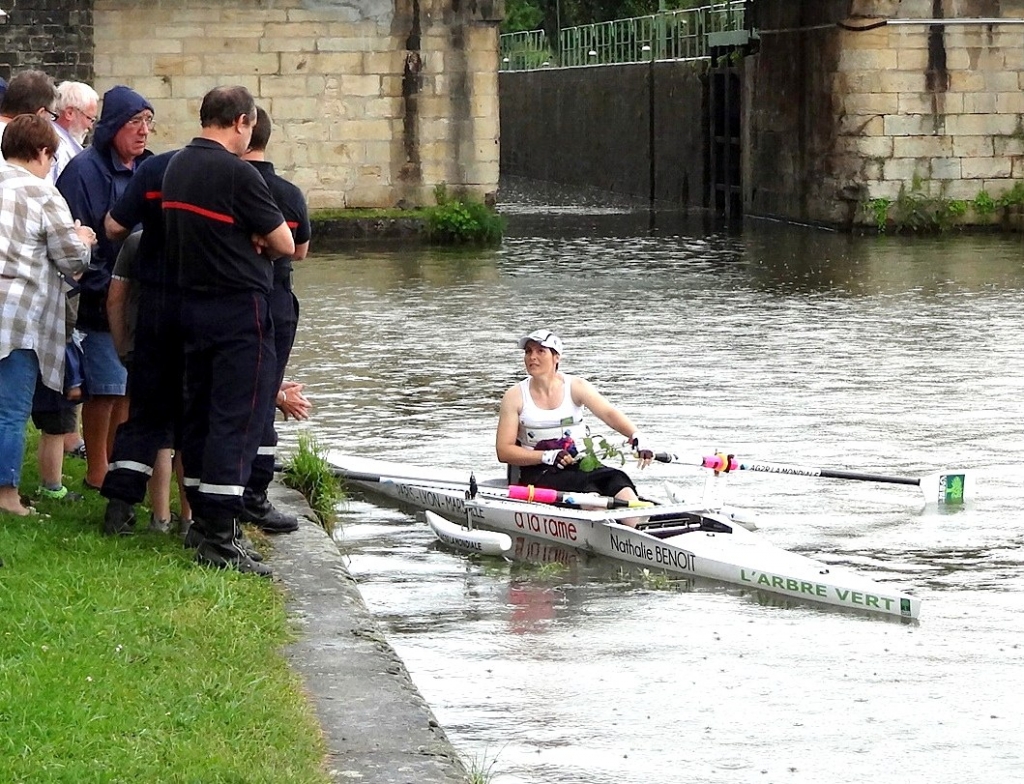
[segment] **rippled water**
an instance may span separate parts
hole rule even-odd
[[[534,545],[530,556],[549,565],[479,561],[435,547],[426,525],[400,510],[357,498],[345,505],[341,541],[360,589],[455,744],[503,784],[723,782],[963,784],[1024,781],[1024,722],[1018,700],[1024,691],[1024,404],[1021,366],[1024,253],[1019,237],[857,238],[764,224],[733,231],[603,203],[566,205],[519,193],[509,206],[509,237],[494,252],[359,251],[313,256],[296,269],[303,321],[289,376],[307,381],[317,409],[312,427],[324,444],[365,455],[497,473],[492,437],[500,395],[523,373],[515,337],[538,326],[551,327],[566,341],[563,369],[590,378],[662,447],[693,453],[722,448],[746,458],[913,476],[953,466],[979,469],[978,499],[966,508],[923,510],[915,487],[741,473],[731,478],[730,500],[758,509],[763,536],[787,548],[889,580],[924,598],[921,623],[907,624],[777,601],[706,581],[681,581],[665,590],[614,563],[548,545]],[[666,480],[699,489],[697,469],[655,465],[642,479],[653,489]],[[297,429],[288,425],[282,442],[294,445]]]

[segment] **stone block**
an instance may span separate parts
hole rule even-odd
[[[960,114],[946,116],[946,131],[952,135],[989,135],[998,134],[1009,135],[1015,132],[1018,118],[1014,116],[991,114]]]
[[[351,143],[360,143],[392,138],[392,121],[381,119],[372,120],[368,119],[353,119],[330,127],[329,136],[332,141]]]
[[[895,115],[884,117],[884,134],[891,136],[918,136],[945,132],[943,128],[943,118],[922,114],[920,115]]]
[[[210,90],[223,83],[220,77],[212,75],[194,76],[171,77],[171,90],[173,98],[192,98],[204,96]]]
[[[908,93],[898,93],[897,111],[894,113],[905,115],[911,114],[918,115],[926,115],[935,114],[936,104],[936,96],[929,93],[919,92]]]
[[[136,77],[131,79],[131,87],[148,100],[161,99],[168,99],[172,97],[171,94],[170,77],[160,77],[150,76],[148,77]]]
[[[389,185],[371,181],[357,181],[345,194],[347,206],[351,208],[388,208],[394,206],[397,201],[393,188]],[[314,191],[311,190],[311,198]]]
[[[879,74],[881,85],[879,92],[910,93],[925,93],[927,88],[925,76],[923,72],[910,71],[901,69]]]
[[[918,74],[923,83],[924,77],[924,73],[928,65],[929,58],[927,48],[905,48],[896,50],[897,58],[897,72],[913,72]]]
[[[159,55],[153,58],[153,74],[157,76],[181,76],[188,75],[193,76],[202,74],[202,63],[200,59],[182,54],[175,55]]]
[[[1000,157],[990,158],[966,158],[961,160],[962,177],[970,179],[999,179],[1012,177],[1012,162],[1010,158]]]
[[[239,53],[235,54],[210,54],[203,55],[203,71],[210,74],[217,74],[224,78],[230,75],[272,75],[280,73],[280,63],[278,54]]]
[[[153,60],[150,56],[121,54],[114,53],[109,56],[110,66],[109,75],[126,80],[138,76],[147,76],[153,73]]]
[[[963,105],[963,113],[968,114],[993,114],[996,110],[996,95],[985,92],[962,93]]]
[[[370,74],[365,75],[341,73],[337,75],[339,89],[344,94],[350,96],[378,97],[382,95],[380,75]]]
[[[126,51],[130,54],[150,55],[157,54],[174,54],[183,52],[183,46],[181,40],[167,39],[141,38],[131,38],[126,40],[122,40],[119,47],[122,51]]]
[[[323,90],[310,93],[310,76],[301,73],[294,75],[263,75],[259,77],[259,88],[261,96],[268,98],[303,98],[313,95],[321,94]],[[323,77],[313,77],[319,79],[322,88],[323,82]]]
[[[986,87],[984,76],[978,73],[971,71],[957,71],[950,73],[950,79],[949,90],[952,91],[966,93],[975,93],[982,92]]]
[[[348,74],[355,75],[362,75],[366,73],[374,73],[365,71],[363,65],[364,54],[357,52],[337,52],[333,53],[280,53],[281,74],[312,73],[326,75]]]
[[[406,52],[398,49],[393,51],[380,51],[364,52],[361,56],[361,66],[359,72],[366,74],[376,74],[382,76],[396,74],[400,75],[404,73],[405,58]]]
[[[370,118],[394,118],[402,116],[404,103],[402,98],[384,97],[366,100],[363,104],[362,111],[363,116]]]
[[[956,157],[936,157],[931,160],[930,167],[930,172],[932,180],[949,181],[959,180],[961,177],[961,159]]]
[[[933,135],[931,136],[899,136],[893,138],[893,158],[931,158],[952,155],[952,138],[945,135]]]
[[[893,135],[885,131],[885,118],[874,115],[844,115],[837,120],[836,134],[844,136],[870,136]]]
[[[995,93],[995,111],[1003,115],[1024,113],[1024,93],[1016,90],[1009,92]]]
[[[280,118],[281,123],[286,123],[316,120],[321,117],[321,110],[319,100],[315,97],[282,97],[264,96],[268,111],[272,118]]]
[[[838,153],[853,155],[862,158],[882,158],[887,159],[893,156],[894,138],[885,136],[841,136],[837,138],[835,148]]]
[[[992,140],[992,154],[996,157],[1015,157],[1024,155],[1024,139],[1019,135],[1006,137],[994,137]],[[966,137],[975,139],[981,137]]]
[[[995,154],[995,150],[993,137],[976,135],[962,136],[957,135],[949,137],[952,141],[952,155],[963,158],[984,158],[991,157]]]
[[[259,41],[259,51],[268,53],[273,52],[277,53],[292,52],[306,52],[311,53],[316,51],[316,45],[315,40],[307,38],[269,37],[263,36]]]
[[[327,142],[330,137],[328,125],[324,122],[315,120],[296,121],[288,117],[286,122],[282,117],[282,135],[285,140],[302,144]]]
[[[866,93],[864,94],[850,94],[840,98],[842,110],[847,113],[860,115],[871,114],[896,114],[899,109],[899,97],[894,93]]]
[[[901,181],[909,183],[916,177],[926,180],[929,179],[930,159],[904,158],[893,158],[885,162],[884,169],[885,179]]]
[[[215,55],[246,55],[259,53],[258,39],[237,38],[222,38],[214,36],[184,40],[183,45],[184,54],[195,56],[210,54]]]
[[[1017,72],[995,71],[983,71],[984,89],[991,92],[999,93],[1012,92],[1020,89],[1020,74]]]
[[[377,42],[364,38],[340,37],[320,37],[315,40],[317,51],[324,52],[366,52],[375,51]]]
[[[895,70],[897,66],[896,50],[885,48],[878,49],[844,49],[840,54],[837,68],[841,71],[856,70]]]

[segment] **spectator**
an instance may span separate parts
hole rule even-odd
[[[141,468],[130,461],[119,461],[117,457],[119,440],[124,430],[130,425],[135,408],[134,403],[141,380],[135,362],[136,327],[140,315],[139,248],[143,230],[132,234],[124,241],[113,270],[107,303],[112,338],[119,355],[128,372],[129,419],[119,427],[111,459],[111,466],[104,481],[104,494],[114,472],[125,462],[137,470]],[[179,408],[174,398],[174,391],[180,400],[181,378],[180,373],[176,378],[167,379],[169,390],[163,399],[171,404],[163,419],[166,423],[157,453],[148,470],[150,474],[148,484],[151,510],[150,531],[170,534],[172,522],[170,503],[170,483],[172,472],[173,425],[176,420],[172,413]],[[165,353],[157,358],[180,369],[180,362],[174,363]]]
[[[106,236],[117,241],[126,237],[133,226],[142,225],[135,264],[117,274],[122,280],[112,280],[108,300],[108,316],[119,355],[127,354],[129,325],[131,329],[130,393],[128,419],[117,428],[109,468],[100,491],[109,501],[103,529],[107,535],[131,534],[135,524],[134,505],[144,499],[148,482],[155,515],[150,527],[164,530],[163,486],[168,483],[165,467],[176,433],[180,433],[183,367],[182,338],[180,326],[180,298],[177,269],[169,266],[164,251],[164,227],[161,190],[164,173],[176,150],[151,157],[141,164],[121,198],[111,208],[105,219]],[[187,528],[191,515],[186,499],[182,500],[182,526]],[[138,299],[137,307],[124,307],[131,290]]]
[[[72,454],[84,454],[84,444],[79,435],[78,407],[82,398],[80,378],[66,378],[64,393],[57,393],[38,382],[33,404],[32,420],[40,432],[38,455],[41,485],[38,492],[40,496],[61,500],[80,500],[81,496],[64,487],[62,477],[63,459],[66,452]],[[54,183],[69,161],[82,150],[85,138],[95,122],[98,109],[98,95],[89,85],[79,82],[64,81],[57,87],[56,118],[52,122],[60,140],[49,179]],[[81,335],[76,339],[70,339],[66,351],[68,366],[81,371]],[[69,297],[68,309],[72,327],[77,317],[77,287]]]
[[[123,194],[138,164],[153,154],[145,148],[155,115],[151,103],[129,87],[118,85],[104,93],[101,115],[95,129],[92,145],[70,160],[58,179],[57,187],[66,198],[73,216],[99,233],[99,240],[90,266],[81,279],[77,327],[83,333],[84,369],[89,398],[82,406],[82,424],[86,450],[87,471],[85,481],[87,488],[98,489],[102,485],[116,428],[127,416],[126,388],[127,374],[117,355],[110,334],[106,311],[106,297],[120,242],[110,241],[103,230],[103,221],[108,210]]]
[[[56,118],[55,106],[57,98],[57,94],[51,78],[43,72],[34,70],[26,70],[18,73],[10,81],[0,103],[0,137],[2,137],[5,126],[17,116],[23,114],[37,114],[52,119]]]
[[[242,511],[242,494],[261,440],[267,408],[274,396],[275,367],[272,324],[268,300],[274,278],[271,259],[295,253],[293,237],[266,184],[253,167],[238,158],[248,149],[256,114],[254,100],[246,87],[216,87],[205,95],[200,110],[202,132],[170,161],[162,185],[167,260],[180,270],[186,382],[182,448],[186,487],[200,539],[195,555],[198,563],[268,576],[272,570],[250,558],[239,540],[238,518]]]
[[[66,323],[65,300],[61,275],[76,275],[86,268],[96,233],[73,220],[67,204],[47,178],[59,140],[49,120],[30,114],[12,119],[6,127],[0,149],[6,161],[0,163],[0,312],[4,313],[0,326],[0,510],[24,517],[32,512],[22,504],[18,491],[26,430],[37,374],[50,389],[62,390]]]
[[[85,138],[96,122],[98,111],[98,95],[89,85],[80,82],[64,81],[57,88],[57,98],[55,110],[58,116],[52,121],[62,142],[57,151],[50,181],[55,182],[70,160],[84,149]]]
[[[294,255],[277,257],[273,262],[273,286],[270,297],[270,310],[274,328],[276,364],[275,389],[280,389],[277,400],[287,399],[289,395],[304,400],[301,387],[282,388],[286,365],[294,342],[298,316],[298,302],[292,291],[292,261],[306,258],[311,234],[307,206],[301,190],[274,172],[274,165],[265,159],[265,152],[272,130],[271,119],[265,110],[257,106],[257,117],[248,149],[242,158],[250,162],[262,176],[293,235],[295,246]],[[241,520],[253,524],[267,533],[287,533],[298,530],[298,519],[273,507],[267,496],[267,489],[272,479],[277,435],[274,427],[275,405],[271,401],[266,410],[263,439],[244,493]]]

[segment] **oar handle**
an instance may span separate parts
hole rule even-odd
[[[584,508],[639,508],[653,506],[650,502],[627,500],[591,493],[580,493],[562,492],[551,489],[529,485],[509,485],[507,492],[509,499],[550,504],[564,504]]]

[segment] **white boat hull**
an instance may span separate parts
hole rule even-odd
[[[483,484],[476,498],[466,499],[468,483],[445,478],[445,472],[373,460],[373,470],[354,470],[353,461],[333,453],[327,457],[346,481],[421,510],[427,510],[463,527],[461,532],[446,528],[447,535],[454,539],[478,528],[514,536],[520,534],[555,542],[666,573],[709,578],[804,601],[910,619],[918,619],[922,600],[846,568],[828,565],[776,546],[723,515],[682,505],[666,505],[645,509],[586,510],[498,498],[496,485]],[[617,521],[654,513],[654,519],[636,529]],[[360,469],[371,468],[367,462],[355,459]]]

